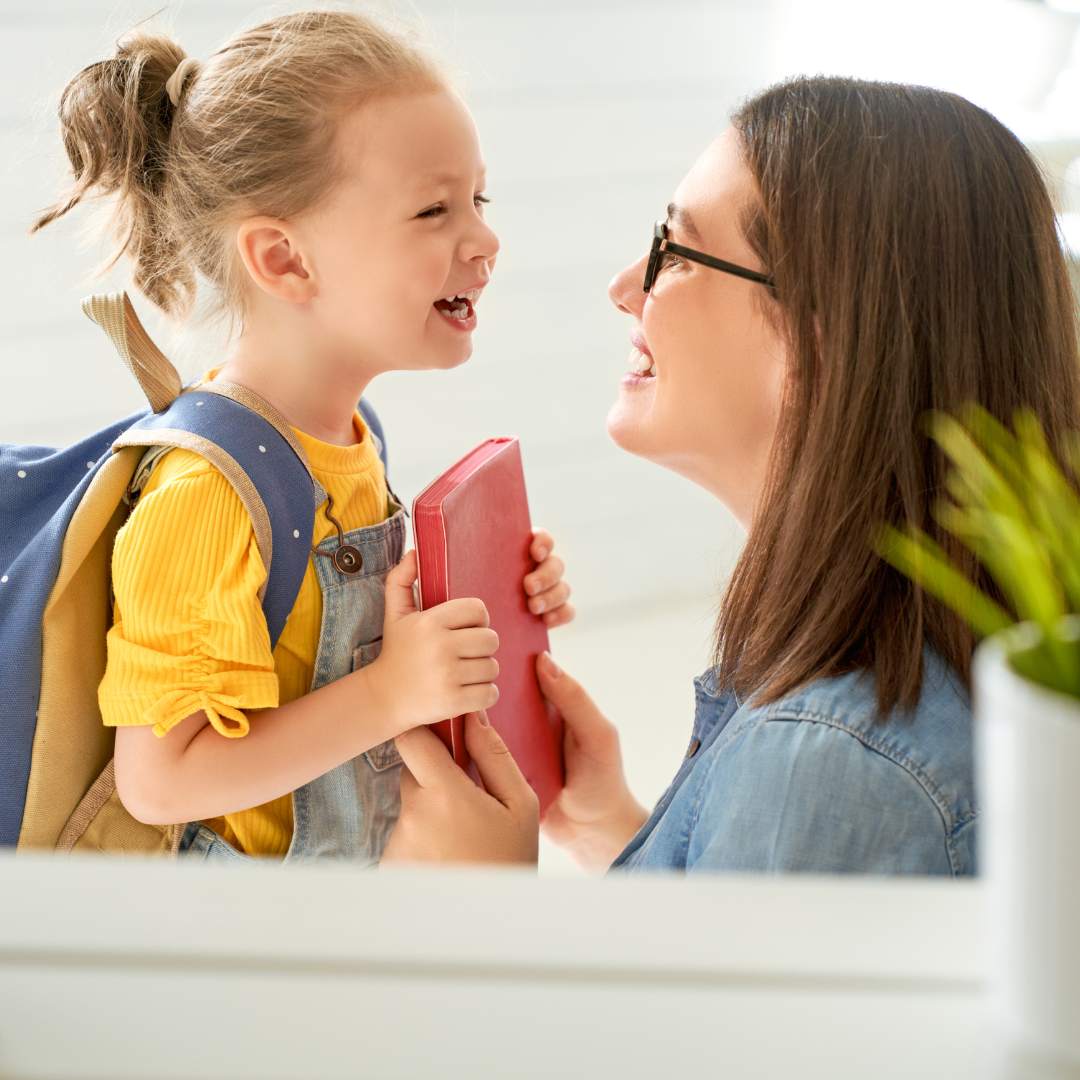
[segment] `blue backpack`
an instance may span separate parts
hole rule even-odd
[[[112,623],[111,556],[114,541],[158,458],[174,446],[200,453],[228,478],[249,512],[268,577],[260,597],[273,649],[296,599],[307,564],[316,511],[327,499],[287,421],[267,402],[243,386],[216,381],[185,389],[175,368],[150,340],[124,292],[85,299],[82,309],[107,332],[151,405],[65,449],[26,445],[0,445],[0,637],[4,660],[0,668],[0,844],[25,848],[144,853],[175,853],[184,825],[152,826],[133,819],[117,797],[112,766],[114,732],[101,721],[97,693],[106,665],[106,635]],[[374,412],[363,399],[358,405],[386,466],[382,429]]]

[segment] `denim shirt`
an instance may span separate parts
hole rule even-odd
[[[974,789],[970,699],[960,680],[933,651],[924,652],[924,682],[916,708],[879,720],[873,676],[862,671],[816,680],[765,707],[741,702],[733,692],[718,687],[714,669],[695,679],[696,718],[686,758],[647,821],[612,865],[612,870],[659,870],[974,875],[977,810]]]

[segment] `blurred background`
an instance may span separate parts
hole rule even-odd
[[[629,324],[606,299],[606,284],[618,269],[641,255],[677,183],[742,98],[787,75],[823,73],[920,83],[958,92],[994,113],[1026,142],[1046,168],[1075,268],[1080,260],[1080,1],[994,0],[816,0],[670,0],[662,4],[640,0],[429,0],[362,6],[419,27],[455,72],[475,116],[489,174],[487,216],[503,242],[496,275],[482,302],[473,360],[458,371],[383,376],[369,390],[389,435],[392,485],[407,502],[440,471],[485,437],[512,434],[521,437],[534,522],[552,530],[567,566],[579,620],[553,634],[553,651],[622,728],[629,776],[639,798],[651,805],[675,770],[689,734],[693,677],[707,665],[715,608],[743,538],[734,520],[714,499],[677,477],[619,451],[606,436],[605,420],[627,362]],[[86,237],[95,215],[82,210],[30,239],[28,223],[67,180],[54,111],[63,85],[83,66],[112,54],[115,38],[142,20],[173,34],[190,55],[205,57],[242,25],[303,6],[232,0],[35,0],[1,0],[0,30],[6,61],[0,68],[0,353],[0,441],[65,445],[146,403],[104,336],[81,315],[78,300],[88,292],[128,287],[123,265],[99,280],[89,277],[105,250]],[[224,343],[212,329],[166,325],[137,294],[138,312],[187,380],[220,361]],[[545,847],[540,864],[546,873],[572,873],[568,859]]]

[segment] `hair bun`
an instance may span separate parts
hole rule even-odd
[[[185,80],[189,74],[198,66],[198,62],[195,58],[188,56],[181,60],[165,84],[165,91],[174,108],[179,106]]]

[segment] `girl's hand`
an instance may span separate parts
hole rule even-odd
[[[401,813],[383,855],[382,862],[522,863],[536,865],[538,846],[538,801],[502,740],[482,712],[466,716],[466,745],[487,790],[481,789],[454,761],[439,738],[427,728],[412,729],[395,740],[406,768],[401,775]]]
[[[571,592],[570,587],[563,579],[565,567],[561,559],[551,554],[555,542],[549,533],[541,529],[534,529],[530,552],[531,556],[539,565],[524,578],[524,586],[530,611],[541,617],[549,628],[567,624],[575,617],[575,608],[567,602]]]
[[[367,678],[375,706],[394,736],[410,728],[493,706],[500,695],[494,683],[500,671],[494,655],[499,645],[498,635],[490,627],[486,607],[480,599],[455,599],[420,613],[415,604],[413,585],[417,577],[416,551],[410,550],[386,578],[383,642],[379,657],[355,675]]]
[[[557,666],[546,652],[537,659],[537,671],[541,690],[563,717],[565,727],[564,746],[566,785],[542,822],[545,835],[569,850],[578,862],[587,869],[602,870],[608,867],[649,816],[632,795],[625,780],[618,730],[604,716],[579,684]]]

